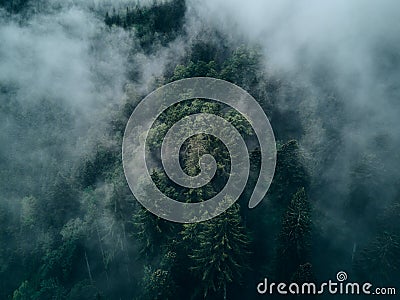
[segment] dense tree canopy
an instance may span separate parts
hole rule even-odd
[[[378,154],[371,155],[369,149],[345,166],[349,171],[347,185],[338,192],[345,200],[327,205],[340,207],[343,215],[343,232],[331,232],[328,225],[338,216],[318,212],[318,199],[326,194],[321,186],[326,178],[312,177],[310,165],[314,154],[306,153],[307,141],[300,138],[309,129],[307,122],[301,122],[297,103],[310,96],[288,79],[267,73],[263,60],[263,54],[258,47],[244,42],[232,43],[229,37],[213,29],[206,32],[209,38],[188,36],[185,27],[187,4],[184,0],[173,0],[142,4],[135,2],[92,9],[95,15],[102,23],[102,29],[113,35],[125,35],[135,44],[126,55],[135,62],[129,67],[134,70],[124,85],[124,95],[118,104],[106,109],[108,124],[93,144],[79,139],[79,143],[92,149],[77,158],[64,145],[69,133],[84,125],[73,121],[74,108],[63,108],[61,101],[45,94],[38,103],[13,101],[19,87],[0,82],[0,121],[10,127],[15,122],[15,127],[0,137],[0,142],[10,147],[10,154],[0,153],[0,298],[17,300],[36,299],[251,299],[257,298],[255,286],[263,278],[301,283],[325,279],[318,276],[344,263],[354,278],[383,285],[395,284],[400,275],[400,193],[398,183],[383,193],[384,174],[393,168],[385,159],[388,154],[383,137],[377,141]],[[150,213],[136,201],[126,182],[122,166],[121,144],[127,120],[146,90],[177,80],[197,76],[203,76],[223,79],[238,85],[254,96],[269,117],[277,140],[277,163],[273,182],[262,203],[253,210],[247,208],[249,198],[259,174],[261,159],[259,144],[249,121],[229,106],[207,99],[190,99],[171,106],[162,113],[150,129],[147,144],[151,156],[156,162],[150,171],[154,184],[167,196],[183,202],[202,202],[217,194],[225,185],[229,177],[231,161],[226,146],[215,137],[205,134],[197,134],[188,139],[180,149],[182,169],[192,177],[200,172],[199,159],[203,154],[210,154],[218,161],[216,174],[209,184],[197,189],[182,188],[170,180],[160,164],[160,150],[163,138],[172,125],[185,116],[203,112],[217,115],[232,123],[248,144],[251,168],[249,180],[242,195],[227,211],[208,221],[192,224],[180,224],[167,221]],[[153,75],[145,89],[137,88],[142,83],[136,73],[138,58],[154,59],[160,49],[167,49],[182,37],[190,41],[184,55],[176,58],[164,68],[162,74]],[[9,15],[19,16],[32,4],[29,0],[9,1],[2,0],[0,4]],[[328,132],[328,139],[322,141],[324,151],[339,140],[335,128],[321,128]],[[347,240],[341,236],[336,239],[344,244],[339,246],[321,236],[346,234]],[[24,139],[26,149],[15,147],[14,139]],[[326,92],[335,107],[337,99]],[[17,159],[23,153],[29,153],[26,160]],[[329,90],[331,83],[327,83],[321,90]],[[34,149],[46,149],[46,156]],[[337,257],[337,264],[325,258]],[[336,163],[331,152],[330,163]],[[336,182],[336,173],[329,178]],[[28,22],[23,16],[21,23]]]

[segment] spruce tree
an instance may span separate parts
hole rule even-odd
[[[376,238],[365,247],[360,252],[356,257],[354,265],[355,270],[361,280],[366,280],[374,284],[384,285],[388,286],[390,284],[398,284],[396,281],[400,274],[400,235],[388,232],[384,232],[376,236]]]
[[[203,229],[198,236],[198,244],[194,247],[190,256],[193,265],[190,269],[199,277],[200,291],[205,299],[211,292],[218,295],[222,295],[223,299],[227,299],[227,291],[230,284],[240,280],[247,265],[247,260],[249,253],[249,239],[245,229],[242,224],[238,204],[235,204],[223,214],[208,221],[203,225]]]
[[[310,245],[309,244],[312,224],[311,215],[311,207],[304,188],[301,188],[293,197],[290,203],[287,211],[283,219],[281,231],[278,238],[278,242],[276,268],[279,279],[284,280],[288,280],[300,265],[306,263],[308,258]]]
[[[273,199],[281,204],[284,204],[289,202],[294,194],[303,186],[307,190],[309,183],[309,176],[302,162],[302,158],[297,140],[291,140],[281,146],[277,153],[277,163],[274,178],[269,192]]]

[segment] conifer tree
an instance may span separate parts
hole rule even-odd
[[[316,279],[313,272],[312,264],[310,263],[306,263],[299,266],[296,271],[292,276],[290,280],[290,282],[294,282],[298,284],[300,286],[305,283],[316,283]],[[318,296],[314,295],[306,294],[304,295],[296,295],[292,298],[295,299],[303,299],[305,300],[310,299],[314,299]]]
[[[397,282],[393,282],[399,277],[400,263],[400,236],[397,234],[386,232],[380,234],[361,251],[356,258],[354,265],[355,270],[362,280],[367,280],[376,284],[387,285],[388,283],[397,284]]]
[[[250,242],[245,229],[242,224],[238,204],[234,204],[231,208],[221,215],[204,223],[202,231],[198,234],[198,245],[194,248],[189,256],[192,260],[193,265],[191,269],[199,278],[200,286],[200,291],[205,299],[210,292],[218,295],[222,295],[223,299],[227,299],[227,293],[229,284],[240,280],[247,265],[247,260],[249,253],[249,246]]]
[[[275,201],[279,201],[281,203],[288,203],[293,195],[295,193],[302,187],[307,189],[309,181],[308,175],[304,166],[302,163],[302,159],[297,141],[295,140],[291,140],[281,146],[277,153],[277,163],[273,182],[271,186],[270,193]]]
[[[312,222],[311,219],[311,207],[304,188],[301,188],[293,197],[286,213],[283,219],[281,231],[278,238],[277,265],[277,271],[278,277],[283,280],[288,280],[300,265],[306,263],[309,255],[309,242],[311,231]]]

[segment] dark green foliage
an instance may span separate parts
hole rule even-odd
[[[28,300],[35,299],[36,295],[36,291],[35,290],[30,284],[28,281],[23,281],[25,282],[22,282],[18,289],[17,289],[14,291],[12,299],[15,300]]]
[[[398,284],[395,278],[399,278],[400,270],[400,236],[397,234],[383,232],[361,250],[359,254],[357,255],[354,267],[358,275],[362,280],[376,283],[374,284],[386,285],[389,283],[393,285]]]
[[[313,272],[313,268],[311,263],[306,263],[304,264],[299,266],[295,273],[293,275],[290,280],[290,282],[295,282],[299,284],[300,287],[303,283],[315,283],[317,282]],[[290,298],[295,299],[300,299],[304,300],[311,299],[317,299],[317,295],[295,295]]]
[[[276,274],[282,280],[288,280],[300,265],[306,263],[310,255],[310,244],[312,220],[311,219],[311,207],[304,188],[301,188],[293,197],[284,216],[282,223],[282,228],[278,238],[277,259]]]
[[[89,281],[85,280],[76,284],[71,290],[68,295],[68,300],[97,300],[106,299],[101,296],[101,294],[96,287],[92,285]]]
[[[244,47],[240,47],[234,51],[232,56],[225,62],[224,67],[221,71],[220,75],[222,79],[232,82],[239,85],[247,91],[251,91],[255,86],[258,83],[261,57],[260,53],[255,49],[248,49]]]
[[[208,294],[215,294],[220,295],[223,299],[227,299],[227,292],[228,288],[233,282],[237,282],[241,279],[249,258],[249,250],[250,242],[245,229],[242,224],[239,212],[239,206],[235,204],[223,214],[211,220],[206,222],[201,226],[201,230],[192,245],[192,251],[189,255],[193,262],[193,266],[191,268],[197,276],[202,295],[206,298]],[[190,235],[183,238],[190,239],[191,231],[185,231],[185,235]]]
[[[46,196],[46,203],[42,203],[41,209],[53,211],[50,217],[49,215],[43,222],[49,223],[49,226],[56,227],[61,226],[69,220],[79,209],[79,205],[77,199],[78,192],[75,186],[71,183],[69,179],[59,175],[55,180],[54,184],[48,188],[48,192]]]
[[[83,188],[91,186],[95,184],[97,180],[104,180],[104,177],[110,169],[114,167],[114,163],[119,159],[118,154],[113,151],[113,150],[105,148],[100,146],[95,153],[94,157],[86,160],[79,171],[78,177],[81,184]]]
[[[127,29],[134,28],[140,40],[141,46],[145,49],[149,49],[156,40],[160,41],[164,45],[176,37],[180,30],[183,24],[183,19],[185,14],[186,8],[184,0],[174,0],[160,3],[156,2],[152,5],[148,6],[141,6],[137,5],[133,8],[127,7],[123,13],[117,12],[114,7],[112,14],[106,13],[105,22],[109,27],[113,25],[122,27]]]
[[[284,205],[289,202],[293,194],[297,192],[301,187],[308,188],[309,184],[309,177],[305,167],[302,162],[302,158],[298,144],[296,140],[290,140],[278,149],[276,169],[272,185],[271,184],[270,194],[277,203],[279,205]]]
[[[357,222],[367,214],[376,214],[379,207],[375,206],[375,202],[374,200],[380,197],[381,176],[383,176],[384,166],[379,158],[375,155],[361,154],[360,156],[353,164],[351,172],[351,179],[349,189],[349,199],[346,204],[346,211],[351,224],[358,226]]]
[[[290,282],[295,282],[300,284],[305,283],[315,282],[316,280],[314,274],[313,275],[312,264],[310,263],[306,263],[304,264],[299,266],[298,268],[291,278]]]
[[[216,70],[216,64],[214,61],[210,61],[207,63],[203,61],[199,61],[195,63],[191,61],[185,66],[186,65],[179,65],[175,67],[174,73],[171,79],[171,81],[173,81],[185,78],[196,77],[218,77],[218,74]]]
[[[171,232],[171,228],[170,224],[166,221],[154,215],[145,209],[145,208],[140,207],[133,217],[133,223],[136,227],[136,231],[134,237],[138,238],[141,242],[141,247],[140,254],[148,258],[156,255],[162,245],[164,244],[167,237]]]
[[[399,233],[400,231],[400,201],[398,200],[391,204],[387,206],[387,207],[382,214],[379,219],[380,228],[378,229],[383,230],[392,233]]]
[[[218,62],[215,67],[219,67],[221,58],[222,56],[226,56],[226,48],[221,45],[222,41],[217,41],[219,42],[218,46],[216,41],[211,40],[209,41],[198,40],[193,43],[191,48],[190,59],[191,60],[196,63],[201,61],[205,63],[208,63],[212,61]]]
[[[31,0],[0,0],[0,8],[3,8],[7,10],[8,12],[13,13],[18,13],[26,9],[30,1]]]
[[[168,222],[162,220],[143,209],[139,210],[134,217],[134,223],[143,247],[141,251],[149,263],[145,270],[144,285],[146,292],[144,297],[167,298],[171,296],[166,288],[172,285],[176,286],[175,293],[183,298],[196,298],[226,296],[233,283],[240,284],[241,277],[247,266],[250,245],[246,230],[242,224],[239,207],[235,204],[230,210],[219,217],[201,224],[189,224],[184,226],[177,238],[176,234],[181,226],[170,226]],[[217,170],[217,179],[213,184],[197,189],[171,191],[172,185],[167,182],[164,174],[153,169],[152,174],[152,179],[160,190],[167,195],[189,202],[198,202],[209,198],[219,190],[223,184],[219,181],[228,175],[229,157],[225,148],[221,146],[219,141],[210,136],[200,134],[190,138],[182,147],[182,167],[187,174],[194,175],[199,172],[198,158],[205,153],[209,153],[219,162]],[[184,116],[198,112],[206,112],[218,114],[230,120],[245,135],[251,135],[247,121],[231,111],[213,102],[195,99],[190,101],[186,101],[171,107],[159,118],[159,122],[151,129],[149,142],[151,151],[156,152],[159,147],[166,130],[178,120]],[[161,251],[165,254],[161,260],[152,260],[155,254]],[[165,260],[172,253],[176,253],[179,260]],[[194,281],[200,281],[204,284],[193,286]],[[190,285],[193,289],[179,288]],[[213,256],[209,255],[214,252]]]
[[[123,28],[134,40],[128,59],[148,53],[150,58],[178,37],[191,42],[182,58],[171,63],[159,78],[152,78],[155,87],[172,81],[195,76],[205,76],[223,79],[237,84],[254,96],[270,118],[278,140],[278,155],[275,176],[268,194],[256,209],[248,210],[246,205],[258,175],[261,159],[257,143],[250,125],[240,114],[222,104],[204,99],[187,100],[168,108],[154,124],[149,133],[148,146],[156,165],[151,168],[151,176],[157,187],[169,197],[185,202],[201,202],[213,196],[223,188],[229,176],[230,162],[226,147],[214,137],[202,133],[191,137],[183,145],[180,156],[182,169],[189,175],[199,174],[199,156],[210,153],[217,161],[217,172],[211,183],[199,189],[182,189],[169,180],[158,163],[162,139],[169,128],[185,116],[201,112],[215,114],[224,118],[236,127],[250,146],[251,174],[248,185],[236,204],[219,216],[206,222],[182,225],[163,220],[143,208],[132,196],[122,171],[121,150],[122,138],[127,120],[143,95],[137,87],[140,71],[132,71],[129,84],[124,87],[124,103],[111,112],[110,125],[91,153],[76,161],[64,146],[66,136],[59,133],[75,129],[75,113],[55,99],[44,98],[36,103],[13,101],[19,88],[0,81],[0,122],[7,124],[14,122],[12,131],[5,130],[0,135],[0,143],[12,150],[0,153],[0,299],[13,299],[250,299],[257,298],[255,287],[261,277],[300,283],[316,281],[315,275],[328,265],[337,267],[336,258],[341,257],[350,266],[351,250],[339,254],[333,251],[317,256],[312,250],[326,247],[329,242],[315,238],[314,231],[340,235],[337,231],[327,228],[321,215],[313,214],[309,196],[315,199],[315,189],[305,166],[301,138],[305,130],[301,124],[297,104],[309,96],[290,79],[276,78],[263,65],[264,55],[254,46],[232,46],[230,39],[216,30],[206,29],[198,39],[185,32],[186,4],[184,0],[172,0],[136,5],[121,8],[101,7],[100,18],[105,15],[106,33],[114,33],[116,26]],[[348,184],[343,201],[348,236],[356,236],[353,249],[353,270],[358,279],[386,286],[400,277],[400,206],[395,191],[382,190],[387,170],[397,171],[397,165],[389,166],[385,159],[387,155],[398,159],[397,149],[388,150],[385,134],[376,138],[377,155],[361,154],[351,161]],[[28,0],[0,0],[0,7],[6,9],[6,14],[23,13],[32,3]],[[336,119],[326,126],[327,141],[323,141],[323,151],[340,141],[341,130],[334,127]],[[336,95],[328,94],[331,113],[344,112]],[[360,238],[358,234],[368,227],[374,233]],[[23,150],[13,141],[23,139],[26,146]],[[290,108],[282,109],[281,101]],[[20,156],[29,158],[19,162]],[[333,176],[323,180],[337,180]]]
[[[159,269],[153,271],[151,268],[147,267],[145,270],[144,278],[143,279],[145,283],[144,287],[145,291],[145,295],[146,299],[152,299],[156,300],[160,299],[175,299],[175,292],[177,287],[173,281],[171,271],[167,269],[167,270],[159,268]]]
[[[70,175],[57,175],[46,189],[45,197],[27,196],[21,201],[21,213],[18,223],[23,233],[35,236],[33,243],[20,244],[23,250],[18,255],[29,261],[27,270],[14,285],[8,295],[14,291],[16,296],[33,293],[37,297],[59,297],[67,299],[98,299],[102,297],[114,299],[126,299],[132,296],[141,299],[209,299],[217,298],[240,299],[248,284],[249,294],[254,292],[247,277],[250,264],[258,274],[273,268],[274,263],[271,257],[260,255],[260,251],[271,253],[276,243],[272,240],[280,226],[279,220],[293,194],[302,186],[308,187],[308,178],[302,163],[302,157],[296,141],[290,141],[279,148],[277,176],[270,197],[279,205],[265,214],[258,212],[263,225],[268,224],[268,236],[259,228],[259,223],[247,218],[247,211],[236,204],[225,213],[207,222],[182,226],[158,218],[135,202],[126,184],[121,165],[121,151],[119,146],[126,121],[133,109],[137,96],[133,95],[134,100],[128,99],[112,123],[109,142],[99,142],[94,155],[83,160]],[[199,172],[198,158],[203,154],[210,153],[218,161],[217,175],[210,184],[198,189],[180,189],[170,182],[160,167],[153,168],[151,176],[159,189],[172,198],[188,202],[201,202],[216,194],[224,186],[229,175],[230,162],[227,150],[218,140],[210,136],[200,134],[189,139],[182,145],[181,167],[189,174],[194,175]],[[178,65],[170,78],[165,78],[166,82],[192,76],[202,76],[225,77],[230,80],[253,86],[259,76],[256,53],[242,48],[232,52],[232,57],[222,64],[208,58],[207,49],[197,54],[197,58],[189,59],[187,64]],[[167,109],[156,122],[150,132],[149,149],[156,156],[166,131],[184,116],[201,112],[216,114],[226,119],[235,126],[247,141],[254,137],[250,124],[236,112],[221,104],[201,99],[195,99],[182,102]],[[259,169],[260,158],[257,149],[251,149],[252,173],[255,177]],[[293,273],[305,261],[296,257],[281,256],[293,264]],[[279,239],[279,247],[293,248],[295,243],[290,239]],[[254,230],[258,242],[262,241],[262,245],[250,243],[249,229]],[[234,75],[244,71],[247,63],[251,64],[250,77]],[[300,206],[293,199],[293,212]],[[246,201],[249,193],[245,192],[242,199]],[[48,216],[46,210],[51,210],[52,214]],[[3,264],[5,271],[10,268]],[[8,255],[5,247],[3,255]]]
[[[378,217],[379,229],[378,227],[379,232],[355,254],[354,267],[356,273],[362,281],[376,282],[382,285],[390,283],[393,285],[397,284],[396,279],[400,274],[400,224],[399,220],[400,216],[400,206],[398,201],[396,201],[388,206],[384,212]]]
[[[23,190],[17,204],[19,214],[14,217],[0,210],[0,217],[3,225],[0,237],[1,297],[12,296],[16,299],[172,299],[241,299],[247,288],[250,295],[254,293],[249,265],[256,268],[257,274],[273,267],[273,261],[263,256],[253,256],[254,252],[267,252],[266,247],[274,247],[273,237],[279,227],[280,210],[258,211],[264,226],[266,217],[276,227],[266,236],[257,223],[249,218],[246,206],[233,205],[226,213],[204,223],[182,225],[169,222],[154,216],[135,201],[126,183],[122,168],[120,147],[126,123],[140,97],[127,88],[127,98],[113,117],[105,140],[99,141],[91,156],[84,157],[69,171],[48,174],[46,180],[41,181],[41,188]],[[261,95],[257,84],[262,77],[258,51],[246,48],[227,49],[222,36],[220,40],[195,42],[190,55],[171,69],[161,83],[194,76],[208,76],[227,79]],[[214,137],[200,134],[187,140],[182,147],[181,166],[190,176],[199,173],[198,158],[208,152],[218,161],[217,174],[210,184],[198,189],[179,189],[168,180],[160,165],[152,168],[152,177],[158,188],[172,198],[187,202],[201,202],[219,192],[229,176],[230,162],[226,147]],[[183,1],[173,1],[150,6],[136,7],[121,11],[109,12],[106,16],[106,23],[135,30],[143,47],[151,52],[151,45],[170,41],[180,31],[185,10]],[[219,103],[202,99],[195,99],[182,102],[167,109],[152,127],[148,142],[151,154],[156,158],[165,132],[184,116],[201,112],[219,115],[233,124],[248,142],[255,138],[250,124],[234,110]],[[277,188],[270,196],[276,200],[285,199],[279,207],[283,210],[298,187],[308,185],[297,142],[291,141],[280,149],[281,172],[275,182]],[[29,112],[7,100],[0,104],[0,112],[12,114],[21,124],[20,136],[25,126],[50,127],[45,135],[58,136],[51,130],[71,126],[70,116],[54,103],[44,100],[41,104],[49,113],[48,117],[38,120]],[[250,149],[253,175],[257,175],[260,159],[256,146]],[[250,243],[250,228],[262,246]],[[65,154],[54,151],[55,164]],[[45,144],[54,147],[45,139],[31,144]],[[238,201],[248,201],[249,190]],[[260,96],[263,106],[270,102]],[[19,245],[8,245],[10,239]],[[8,272],[15,274],[11,279],[7,277]]]

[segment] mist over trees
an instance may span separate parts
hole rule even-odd
[[[399,108],[400,56],[398,2],[379,3],[355,1],[348,5],[341,1],[324,5],[312,0],[310,6],[286,1],[276,4],[269,1],[183,1],[106,1],[30,1],[2,0],[0,7],[0,299],[257,299],[256,285],[266,277],[271,281],[294,282],[324,282],[335,277],[338,271],[345,270],[352,282],[370,282],[376,286],[400,288],[400,235]],[[277,164],[274,179],[266,197],[258,207],[249,211],[247,204],[259,172],[261,157],[251,124],[227,106],[205,99],[186,100],[167,109],[152,127],[148,144],[156,161],[163,137],[170,127],[184,116],[202,112],[216,114],[231,122],[250,145],[250,178],[240,199],[224,213],[206,222],[184,225],[163,220],[147,211],[134,198],[126,182],[122,167],[121,146],[126,123],[138,102],[149,92],[166,83],[195,76],[220,78],[236,84],[248,91],[259,103],[269,117],[277,142]],[[167,195],[182,202],[201,202],[221,191],[229,176],[229,154],[221,142],[207,135],[197,134],[183,144],[181,163],[187,175],[199,173],[198,157],[209,152],[218,162],[216,175],[210,183],[199,189],[181,188],[171,181],[160,167],[151,170],[152,181]]]

